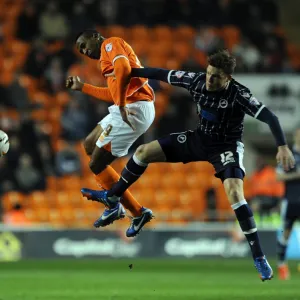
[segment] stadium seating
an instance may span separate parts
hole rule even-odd
[[[145,206],[153,208],[159,220],[166,221],[184,223],[188,220],[203,221],[206,216],[207,205],[206,194],[209,189],[215,189],[217,197],[216,206],[223,221],[223,213],[230,214],[231,209],[220,181],[216,180],[213,175],[214,171],[208,163],[194,163],[189,165],[177,164],[167,164],[163,166],[163,177],[161,164],[151,165],[145,174],[131,189],[133,193]],[[4,211],[9,211],[15,203],[21,203],[24,207],[25,214],[31,223],[44,223],[53,226],[90,226],[94,219],[99,216],[100,204],[84,200],[80,194],[80,187],[97,188],[95,180],[88,167],[88,159],[85,154],[82,145],[78,144],[76,148],[82,159],[83,177],[66,177],[58,178],[51,176],[46,179],[47,187],[45,192],[34,192],[26,196],[18,192],[7,192],[2,199],[2,204]],[[163,67],[173,69],[178,69],[193,56],[200,68],[205,66],[207,54],[203,51],[195,48],[196,30],[190,26],[184,25],[173,28],[166,26],[158,26],[151,28],[142,25],[138,25],[127,28],[117,25],[97,28],[106,36],[120,36],[130,43],[145,65],[156,67]],[[0,64],[2,71],[0,75],[0,83],[7,86],[13,81],[16,72],[22,69],[32,46],[31,44],[16,39],[16,27],[17,19],[26,1],[9,1],[0,1],[0,16],[3,20],[3,42],[0,46]],[[60,120],[62,109],[71,99],[67,92],[61,92],[53,96],[45,92],[40,81],[22,73],[19,78],[20,84],[27,89],[30,100],[33,104],[42,105],[43,109],[30,113],[33,119],[47,124],[51,129],[52,144],[55,150],[59,150],[61,142],[59,139],[61,130]],[[82,59],[83,63],[73,65],[69,70],[68,74],[76,74],[85,78],[89,78],[89,82],[96,85],[100,85],[104,83],[93,61]],[[226,26],[222,28],[211,28],[213,33],[223,38],[226,46],[231,50],[241,40],[241,34],[239,29],[233,26]],[[169,100],[169,88],[164,88],[162,92],[156,93],[156,122],[163,114],[167,108]],[[287,52],[293,66],[300,68],[300,53],[298,48],[291,44],[287,44]],[[51,45],[47,49],[49,53],[54,53],[63,47],[63,42],[58,42]],[[120,172],[128,158],[123,158],[114,163],[114,167]],[[1,112],[1,116],[20,117],[16,111],[7,110]],[[251,188],[246,180],[246,195],[251,193]],[[279,37],[283,35],[282,29],[278,28],[276,32]]]

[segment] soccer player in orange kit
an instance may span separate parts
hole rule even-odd
[[[147,79],[130,77],[131,72],[131,68],[142,68],[138,58],[129,44],[119,37],[104,38],[100,33],[95,30],[85,30],[78,35],[76,39],[76,47],[79,52],[92,59],[99,61],[102,74],[104,75],[114,71],[115,77],[108,77],[107,82],[108,88],[97,87],[81,82],[78,76],[70,76],[66,81],[66,86],[71,89],[80,91],[96,98],[113,103],[109,108],[109,113],[104,119],[100,121],[96,127],[87,137],[84,142],[85,151],[90,157],[89,167],[95,175],[98,183],[105,189],[110,189],[120,178],[116,171],[109,165],[118,157],[126,156],[130,147],[142,134],[146,132],[154,120],[155,116],[154,99],[154,92],[148,83]],[[132,237],[139,233],[143,226],[152,219],[152,210],[141,206],[134,198],[131,193],[127,190],[122,199],[121,203],[109,202],[105,203],[107,207],[102,215],[94,223],[94,227],[104,227],[125,216],[124,206],[134,215],[132,221],[136,230],[132,233],[127,230],[126,235]],[[88,189],[82,189],[82,194],[89,199],[97,201],[91,197]],[[137,159],[136,163],[140,163]]]

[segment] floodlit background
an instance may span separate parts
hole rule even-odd
[[[0,216],[2,223],[0,230],[0,260],[17,260],[31,258],[77,258],[122,257],[134,262],[137,257],[180,257],[184,260],[163,261],[166,267],[154,268],[149,261],[138,261],[143,272],[126,283],[122,279],[136,270],[127,268],[127,261],[122,263],[123,271],[119,271],[119,263],[113,262],[112,272],[108,260],[100,277],[111,271],[127,289],[124,297],[105,279],[102,288],[109,291],[106,299],[144,299],[178,299],[171,292],[176,285],[179,299],[200,299],[197,283],[192,286],[193,274],[206,283],[207,293],[214,299],[219,294],[230,299],[246,299],[242,291],[235,293],[226,290],[233,282],[257,280],[251,261],[248,246],[235,223],[234,216],[220,181],[214,177],[214,169],[208,163],[174,164],[152,164],[131,190],[137,200],[154,211],[156,217],[135,240],[126,239],[124,233],[130,222],[128,217],[104,229],[94,230],[92,225],[103,209],[100,204],[89,202],[81,197],[80,187],[98,188],[82,145],[84,138],[108,112],[106,103],[80,93],[66,90],[64,82],[68,75],[77,75],[85,82],[99,86],[106,85],[95,61],[84,58],[74,51],[74,41],[77,33],[86,28],[97,28],[104,37],[120,36],[131,45],[144,66],[194,71],[205,71],[207,55],[221,48],[227,48],[237,57],[236,79],[250,88],[255,96],[274,111],[279,118],[291,145],[293,131],[300,121],[300,66],[299,3],[295,0],[120,0],[42,1],[0,0],[0,128],[8,133],[10,140],[10,152],[0,159]],[[267,125],[247,117],[244,137],[245,151],[244,163],[246,167],[245,194],[255,213],[267,255],[276,256],[276,233],[280,225],[280,206],[285,187],[275,179],[276,146]],[[156,81],[149,81],[156,94],[156,120],[147,133],[134,144],[130,153],[139,145],[169,133],[194,129],[197,125],[196,107],[185,90],[169,86]],[[220,257],[248,257],[247,262],[220,262],[220,268],[211,261],[212,265],[200,259],[207,256]],[[294,230],[288,254],[290,258],[300,258],[300,231]],[[57,282],[47,290],[36,290],[37,299],[56,299],[49,291],[62,288]],[[234,276],[215,294],[210,294],[214,281],[222,281],[227,271]],[[12,281],[18,270],[30,269],[30,264],[23,262],[12,268],[5,267]],[[186,272],[180,287],[180,278],[163,273],[167,268]],[[68,265],[58,263],[54,266],[39,264],[32,268],[57,268],[62,272]],[[264,293],[275,299],[284,289],[275,289],[274,285]],[[88,295],[83,285],[81,295],[89,299],[99,294],[96,287],[88,289],[92,294]],[[113,167],[120,171],[128,160],[130,155],[114,162]],[[29,283],[23,281],[22,292],[30,300],[32,290]],[[156,284],[157,295],[142,285],[141,280]],[[90,272],[94,267],[93,263],[81,266],[90,280],[94,278]],[[296,299],[296,290],[282,295],[277,299]],[[136,280],[141,284],[141,294],[130,289]],[[14,299],[15,291],[7,287],[5,299]],[[71,289],[64,299],[76,299],[76,290]],[[157,284],[166,277],[170,276],[170,283]],[[72,279],[75,287],[85,279]],[[150,277],[151,272],[158,272],[162,277]],[[253,298],[261,295],[253,289]]]

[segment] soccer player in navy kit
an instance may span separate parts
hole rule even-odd
[[[139,146],[135,153],[122,171],[120,180],[108,191],[98,191],[87,189],[81,189],[84,194],[89,194],[89,199],[103,203],[110,209],[119,203],[121,195],[130,186],[144,173],[149,163],[157,162],[184,163],[199,161],[209,161],[214,167],[216,172],[215,176],[222,180],[228,198],[239,222],[241,228],[247,239],[251,249],[255,265],[262,280],[270,280],[273,276],[273,272],[261,248],[253,214],[244,197],[243,186],[243,180],[245,173],[243,162],[244,147],[242,140],[245,113],[269,125],[278,147],[277,159],[286,170],[294,166],[294,158],[286,143],[285,137],[277,117],[251,94],[249,89],[233,79],[232,75],[236,64],[235,59],[225,49],[209,56],[206,73],[198,73],[151,68],[132,69],[131,77],[143,77],[160,80],[176,86],[187,88],[197,106],[197,111],[199,118],[197,129],[179,133],[172,133],[155,141]],[[142,220],[137,221],[133,218],[131,228],[132,232],[137,232]]]

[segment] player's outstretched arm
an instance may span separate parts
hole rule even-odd
[[[194,80],[194,78],[196,74],[192,72],[175,70],[171,70],[158,68],[133,68],[132,67],[130,76],[133,77],[138,77],[158,80],[161,81],[168,83],[172,85],[185,88],[189,90]],[[107,74],[105,74],[105,77],[115,77],[116,72],[114,70],[114,72]]]
[[[273,135],[276,141],[278,148],[278,152],[276,157],[277,161],[277,163],[281,165],[285,170],[289,170],[289,169],[294,167],[295,163],[295,159],[286,142],[286,139],[281,126],[279,122],[278,117],[267,108],[263,106],[263,108],[259,114],[258,113],[257,119],[263,122],[268,124]]]
[[[169,83],[169,82],[168,78],[171,71],[171,70],[159,68],[132,68],[131,73],[131,77],[140,77],[145,78],[158,80],[163,81]]]
[[[88,95],[107,102],[113,102],[113,99],[111,94],[108,88],[104,88],[98,87],[88,84],[81,82],[79,77],[77,76],[69,76],[66,81],[66,87],[70,89],[80,91]]]

